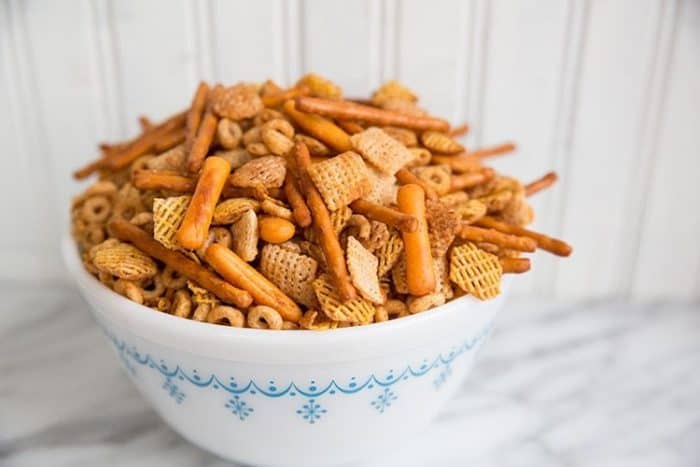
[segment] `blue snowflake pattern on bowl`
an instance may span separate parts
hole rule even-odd
[[[381,415],[387,408],[391,406],[392,402],[397,401],[398,397],[389,387],[385,387],[383,393],[379,394],[377,398],[371,402],[371,406],[375,408]]]
[[[302,418],[310,424],[314,424],[320,419],[323,414],[327,413],[327,410],[317,403],[315,399],[309,399],[307,403],[302,405],[302,407],[295,412],[300,415]]]
[[[258,383],[252,380],[242,381],[234,376],[203,375],[197,370],[186,371],[180,364],[167,364],[162,360],[140,351],[135,347],[118,338],[108,331],[103,330],[113,345],[129,375],[134,379],[139,379],[136,366],[152,369],[166,378],[162,388],[179,404],[183,404],[187,397],[181,386],[186,382],[199,389],[223,390],[231,394],[231,399],[224,405],[241,421],[245,421],[255,411],[241,396],[245,394],[257,395],[270,398],[293,397],[303,397],[306,401],[296,412],[304,422],[315,424],[329,411],[319,403],[319,398],[327,394],[334,397],[356,394],[363,391],[382,387],[382,391],[368,406],[383,414],[398,397],[396,393],[391,387],[411,379],[420,378],[434,372],[438,373],[432,383],[435,390],[440,390],[452,373],[451,364],[461,356],[477,350],[490,333],[492,325],[488,324],[476,336],[467,340],[461,345],[452,349],[446,355],[440,354],[431,360],[426,358],[416,367],[408,365],[400,371],[390,370],[383,376],[370,375],[362,379],[353,376],[346,384],[333,379],[323,386],[313,381],[309,384],[290,382],[284,385],[269,381]],[[182,383],[176,385],[176,380]]]
[[[254,409],[248,405],[245,401],[241,399],[239,395],[235,395],[233,398],[228,401],[225,405],[226,408],[230,409],[232,413],[238,417],[240,421],[245,421],[252,412],[254,412]]]

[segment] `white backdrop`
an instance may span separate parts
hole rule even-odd
[[[533,263],[533,272],[518,281],[518,292],[568,298],[696,299],[700,297],[700,3],[696,0],[363,0],[234,0],[230,1],[168,0],[22,1],[0,0],[0,145],[4,169],[0,192],[3,224],[0,233],[0,279],[64,281],[57,245],[66,228],[68,199],[79,187],[70,180],[69,171],[95,155],[96,142],[115,140],[137,131],[136,116],[144,113],[155,119],[185,107],[199,78],[228,82],[271,78],[287,84],[309,69],[338,80],[348,95],[365,95],[384,79],[397,78],[419,91],[425,107],[458,123],[468,119],[474,129],[465,142],[471,147],[514,139],[520,146],[517,154],[498,161],[498,168],[528,180],[552,168],[559,172],[563,182],[536,200],[539,229],[561,236],[575,245],[574,256],[563,262],[539,253]]]

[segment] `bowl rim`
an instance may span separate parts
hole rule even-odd
[[[195,342],[224,345],[233,344],[239,349],[249,346],[256,349],[263,348],[294,351],[303,348],[323,349],[351,348],[361,344],[368,347],[366,354],[376,354],[380,348],[397,344],[403,350],[417,347],[440,336],[454,332],[453,325],[456,317],[465,315],[475,318],[467,321],[483,321],[480,310],[497,311],[507,291],[509,279],[504,276],[499,297],[486,302],[482,302],[470,296],[460,297],[430,310],[398,319],[369,325],[335,329],[331,331],[294,330],[276,331],[213,325],[209,323],[179,318],[136,303],[116,293],[104,285],[84,268],[75,243],[69,233],[62,238],[61,247],[64,263],[83,296],[90,303],[93,312],[108,321],[128,328],[128,331],[146,340],[153,340],[167,346],[181,348],[183,344],[177,339],[191,339]],[[198,348],[189,350],[194,354],[211,353]],[[415,339],[414,345],[406,345],[405,341]],[[229,360],[230,352],[224,352]],[[314,360],[327,360],[322,357]],[[337,360],[337,356],[328,360]]]

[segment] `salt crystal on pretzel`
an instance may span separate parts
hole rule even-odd
[[[313,283],[313,287],[322,310],[329,319],[336,321],[350,322],[356,324],[366,324],[370,323],[374,315],[374,306],[368,301],[363,298],[357,298],[343,301],[334,288],[329,274],[321,274]]]
[[[260,259],[260,272],[285,293],[296,301],[309,307],[313,307],[318,305],[312,284],[316,277],[318,264],[314,259],[298,252],[292,251],[280,245],[268,244],[262,248]]]
[[[411,152],[402,144],[377,127],[371,127],[361,133],[353,135],[350,139],[353,146],[364,158],[383,173],[389,175],[393,175],[400,169],[413,159]]]
[[[184,218],[186,211],[192,196],[183,196],[164,198],[156,198],[153,203],[154,239],[167,248],[173,250],[179,248],[175,238]]]
[[[312,165],[308,169],[309,176],[322,196],[329,210],[334,211],[365,195],[369,192],[370,186],[366,167],[361,157],[356,153],[349,151],[337,156]]]
[[[385,300],[380,287],[377,274],[378,260],[373,254],[363,247],[361,243],[353,236],[349,236],[346,248],[346,260],[352,283],[361,295],[363,297],[373,303],[378,304],[382,304]]]
[[[480,300],[485,300],[496,297],[500,292],[500,284],[502,273],[502,267],[498,257],[479,249],[474,243],[469,242],[452,248],[450,260],[450,280],[462,289]]]

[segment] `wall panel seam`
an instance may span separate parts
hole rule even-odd
[[[115,89],[114,95],[116,102],[116,109],[118,120],[118,138],[125,138],[127,125],[126,118],[126,98],[123,81],[123,76],[121,68],[121,61],[119,57],[119,45],[117,29],[115,24],[116,18],[114,8],[113,0],[107,0],[107,6],[106,10],[107,16],[108,42],[106,46],[110,48],[110,58],[113,76],[112,77]]]

